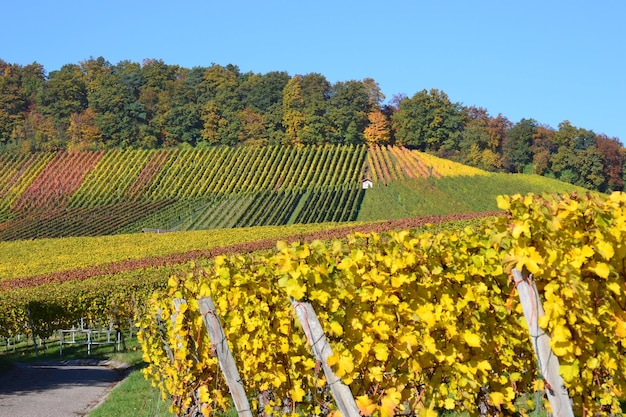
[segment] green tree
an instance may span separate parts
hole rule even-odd
[[[303,76],[297,75],[291,78],[283,90],[283,125],[285,129],[287,141],[291,144],[321,144],[327,142],[330,125],[327,118],[328,106],[328,101],[330,97],[330,84],[322,74],[312,73]]]
[[[451,102],[445,93],[436,89],[422,90],[410,98],[406,98],[400,101],[398,110],[392,116],[395,138],[398,143],[425,151],[445,153],[454,151],[458,146],[464,122],[464,116],[460,104]]]
[[[68,64],[63,66],[60,70],[50,72],[48,81],[45,84],[40,98],[40,102],[38,108],[43,114],[52,117],[56,122],[60,123],[66,127],[72,114],[81,112],[88,107],[87,87],[83,73],[79,65],[73,64]]]
[[[96,124],[102,134],[105,147],[128,147],[137,146],[140,136],[141,127],[146,125],[146,113],[144,104],[139,100],[140,91],[143,81],[139,64],[126,61],[122,61],[111,68],[109,72],[103,71],[92,82],[93,87],[89,93],[89,105],[96,113]]]
[[[169,82],[167,87],[163,94],[167,95],[168,111],[164,113],[165,119],[165,123],[163,128],[164,136],[162,140],[165,144],[183,143],[194,145],[201,139],[201,135],[202,123],[200,115],[200,109],[196,90],[194,89],[193,80],[188,81],[188,71],[181,69],[175,80]]]
[[[510,172],[515,172],[519,173],[523,171],[526,166],[532,163],[533,156],[532,151],[533,136],[537,127],[537,122],[533,119],[522,119],[509,130],[506,140],[503,144],[502,148],[505,168]]]
[[[291,77],[285,72],[274,71],[264,74],[246,74],[237,91],[240,98],[242,106],[258,113],[264,113],[277,104],[282,105],[283,95],[283,91]]]
[[[205,70],[203,80],[198,86],[198,102],[202,115],[203,122],[209,114],[213,115],[209,118],[217,117],[221,120],[217,125],[216,136],[212,134],[210,143],[219,137],[219,143],[226,145],[234,145],[238,143],[241,130],[241,126],[240,113],[243,109],[242,103],[239,97],[238,90],[241,77],[238,67],[231,65],[225,67],[218,65],[213,65]],[[206,138],[205,133],[212,130],[216,126],[204,126],[202,137]],[[211,102],[209,111],[205,108]]]
[[[278,72],[276,71],[265,74],[247,74],[244,78],[239,87],[238,92],[241,99],[245,114],[241,112],[243,134],[242,137],[249,137],[250,133],[250,116],[253,114],[261,116],[264,124],[262,142],[277,144],[283,143],[286,139],[285,134],[285,129],[283,125],[283,92],[291,77],[285,72]],[[260,129],[254,121],[253,125]]]
[[[42,93],[46,80],[46,72],[42,64],[35,62],[21,68],[21,85],[22,93],[26,101],[26,105],[27,111],[31,111],[35,109],[38,98]]]
[[[566,146],[578,150],[586,149],[587,147],[595,145],[595,132],[573,126],[569,121],[565,120],[558,125],[558,129],[554,136],[554,142],[556,147]]]
[[[381,110],[382,104],[385,99],[385,96],[381,89],[379,84],[374,79],[370,78],[365,78],[362,82],[365,88],[368,97],[369,111]]]
[[[596,146],[592,145],[584,149],[577,150],[578,157],[578,161],[579,180],[576,184],[592,190],[599,190],[606,189],[606,179],[604,175],[603,156]]]
[[[328,101],[328,108],[327,119],[329,122],[329,133],[327,137],[327,141],[333,143],[341,143],[362,144],[364,141],[363,133],[368,124],[368,114],[371,108],[370,103],[371,98],[365,84],[362,81],[354,81],[338,82],[333,85],[330,92],[330,97]]]
[[[551,168],[557,178],[564,181],[590,189],[596,190],[600,190],[606,187],[606,179],[604,175],[604,167],[602,161],[602,153],[594,146],[590,146],[585,149],[576,149],[565,146],[561,146],[551,159]]]

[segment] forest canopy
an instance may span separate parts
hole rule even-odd
[[[0,61],[0,152],[20,152],[130,148],[193,147],[251,145],[396,144],[417,149],[490,171],[536,173],[600,191],[623,190],[625,149],[619,140],[573,125],[567,119],[554,128],[532,119],[523,119],[515,123],[500,114],[493,116],[484,108],[452,102],[445,92],[435,89],[419,91],[412,96],[398,95],[387,101],[377,82],[371,78],[330,83],[323,74],[290,75],[282,70],[260,74],[241,71],[234,65],[186,68],[150,58],[141,62],[122,61],[114,65],[100,56],[47,73],[42,65],[35,62],[24,66]]]

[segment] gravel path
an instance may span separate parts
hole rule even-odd
[[[126,368],[123,364],[119,364],[106,361],[67,361],[63,362],[33,363],[26,364],[21,363],[4,373],[0,375],[0,417],[61,417],[84,416],[102,401],[113,387],[126,375]]]

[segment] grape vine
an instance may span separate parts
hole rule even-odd
[[[162,344],[155,343],[155,315],[163,322],[171,322],[172,298],[186,298],[188,305],[184,332],[166,333],[171,340],[201,340],[210,344],[197,317],[197,298],[212,296],[253,407],[269,413],[286,416],[298,410],[305,413],[333,413],[334,408],[305,337],[295,319],[289,298],[313,303],[335,355],[328,359],[335,372],[352,390],[362,415],[391,416],[402,411],[430,417],[444,410],[465,410],[474,416],[487,409],[490,414],[530,413],[535,403],[525,401],[528,394],[546,389],[536,361],[510,275],[513,267],[532,273],[542,296],[546,313],[539,323],[552,337],[552,347],[561,364],[561,372],[578,414],[619,412],[619,400],[626,387],[626,310],[626,248],[623,243],[626,232],[626,194],[608,195],[523,196],[499,197],[498,204],[505,214],[478,227],[437,233],[354,233],[346,240],[279,243],[273,253],[216,257],[214,266],[170,279],[168,293],[154,296],[151,313],[143,319],[141,334],[149,367],[146,372],[164,387],[173,377],[161,368],[164,361],[167,367],[187,366],[191,391],[181,394],[182,385],[163,392],[197,400],[196,408],[206,410],[221,409],[228,395],[214,366],[210,372],[212,383],[206,388],[205,350],[186,355],[181,365],[176,358],[177,344],[170,344],[174,359],[165,360]],[[173,411],[184,412],[193,404],[175,405]]]

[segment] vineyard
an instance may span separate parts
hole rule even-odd
[[[398,414],[432,416],[455,409],[474,415],[530,415],[552,391],[536,359],[510,273],[515,267],[536,285],[546,313],[538,320],[543,333],[551,336],[552,355],[560,360],[560,373],[577,415],[617,415],[626,385],[625,236],[626,197],[617,193],[610,196],[571,192],[569,185],[536,177],[489,174],[404,148],[339,146],[315,148],[222,148],[154,151],[130,150],[3,156],[1,173],[0,336],[31,335],[45,338],[80,321],[131,329],[138,318],[148,375],[180,415],[207,415],[230,408],[231,397],[214,355],[216,344],[204,330],[206,314],[198,303],[209,295],[215,304],[212,317],[223,324],[224,338],[232,352],[252,409],[266,415],[338,415],[323,369],[328,366],[352,394],[360,415],[392,416]],[[307,327],[296,319],[296,310],[308,302],[313,306],[333,353],[322,363],[313,355]],[[350,220],[404,217],[415,207],[436,216],[372,223],[341,224]],[[511,190],[554,193],[553,197],[529,194],[491,199],[491,193],[512,194]],[[144,229],[162,229],[178,233],[132,233]],[[371,178],[375,187],[363,191],[361,179]]]
[[[77,236],[93,236],[140,232],[145,230],[178,231],[329,222],[367,221],[428,215],[491,211],[496,209],[494,201],[497,195],[519,192],[572,191],[575,187],[556,181],[558,190],[554,190],[549,179],[528,183],[529,177],[489,173],[402,147],[373,147],[341,145],[317,147],[286,147],[280,146],[195,149],[128,150],[40,153],[27,156],[4,153],[0,158],[0,241]],[[361,182],[366,179],[373,181],[374,187],[364,191]],[[481,197],[471,196],[475,189]]]
[[[212,264],[202,268],[190,267],[169,279],[167,288],[151,297],[149,313],[142,318],[140,335],[148,368],[144,371],[171,401],[177,415],[209,415],[229,407],[236,394],[226,384],[222,361],[214,353],[227,343],[238,369],[237,380],[249,398],[243,400],[253,411],[268,415],[341,415],[329,391],[340,383],[349,388],[355,412],[343,415],[385,416],[403,415],[436,416],[449,410],[464,411],[472,415],[533,415],[540,404],[549,410],[559,387],[549,385],[544,363],[535,358],[536,340],[530,336],[516,294],[522,282],[534,289],[529,315],[537,321],[537,334],[549,338],[549,360],[559,359],[556,370],[567,398],[563,415],[619,415],[626,386],[626,222],[626,194],[616,193],[610,196],[572,194],[555,197],[522,196],[500,197],[497,203],[507,213],[478,227],[440,232],[354,233],[345,240],[278,243],[274,252],[218,256]],[[310,330],[294,312],[307,303],[313,306],[323,332],[332,352],[323,364],[312,354],[319,339],[310,340]],[[218,340],[203,329],[218,320],[224,326]],[[330,377],[320,367],[328,365],[340,380],[329,387]],[[521,271],[522,280],[513,282],[511,271]],[[215,307],[201,307],[209,296]],[[239,415],[253,415],[243,407]]]
[[[211,148],[206,150],[116,150],[105,152],[61,152],[54,154],[35,154],[30,157],[3,155],[1,161],[0,193],[3,197],[0,209],[0,239],[5,240],[69,236],[88,236],[136,232],[144,229],[189,230],[321,222],[342,222],[355,220],[363,197],[360,182],[367,151],[365,147],[337,146],[316,148],[270,147]]]
[[[458,227],[458,222],[473,222],[493,213],[440,217],[428,217],[341,227],[335,223],[282,226],[265,226],[239,229],[236,234],[226,229],[211,231],[196,231],[171,234],[131,234],[115,236],[81,237],[27,241],[0,242],[0,337],[13,337],[22,334],[33,334],[41,338],[47,338],[57,330],[75,324],[79,318],[92,325],[105,325],[114,317],[122,329],[132,327],[137,314],[143,314],[147,300],[155,289],[164,288],[170,276],[182,271],[209,265],[215,256],[273,250],[278,239],[298,240],[333,239],[345,237],[348,233],[408,228],[419,229],[433,227]]]

